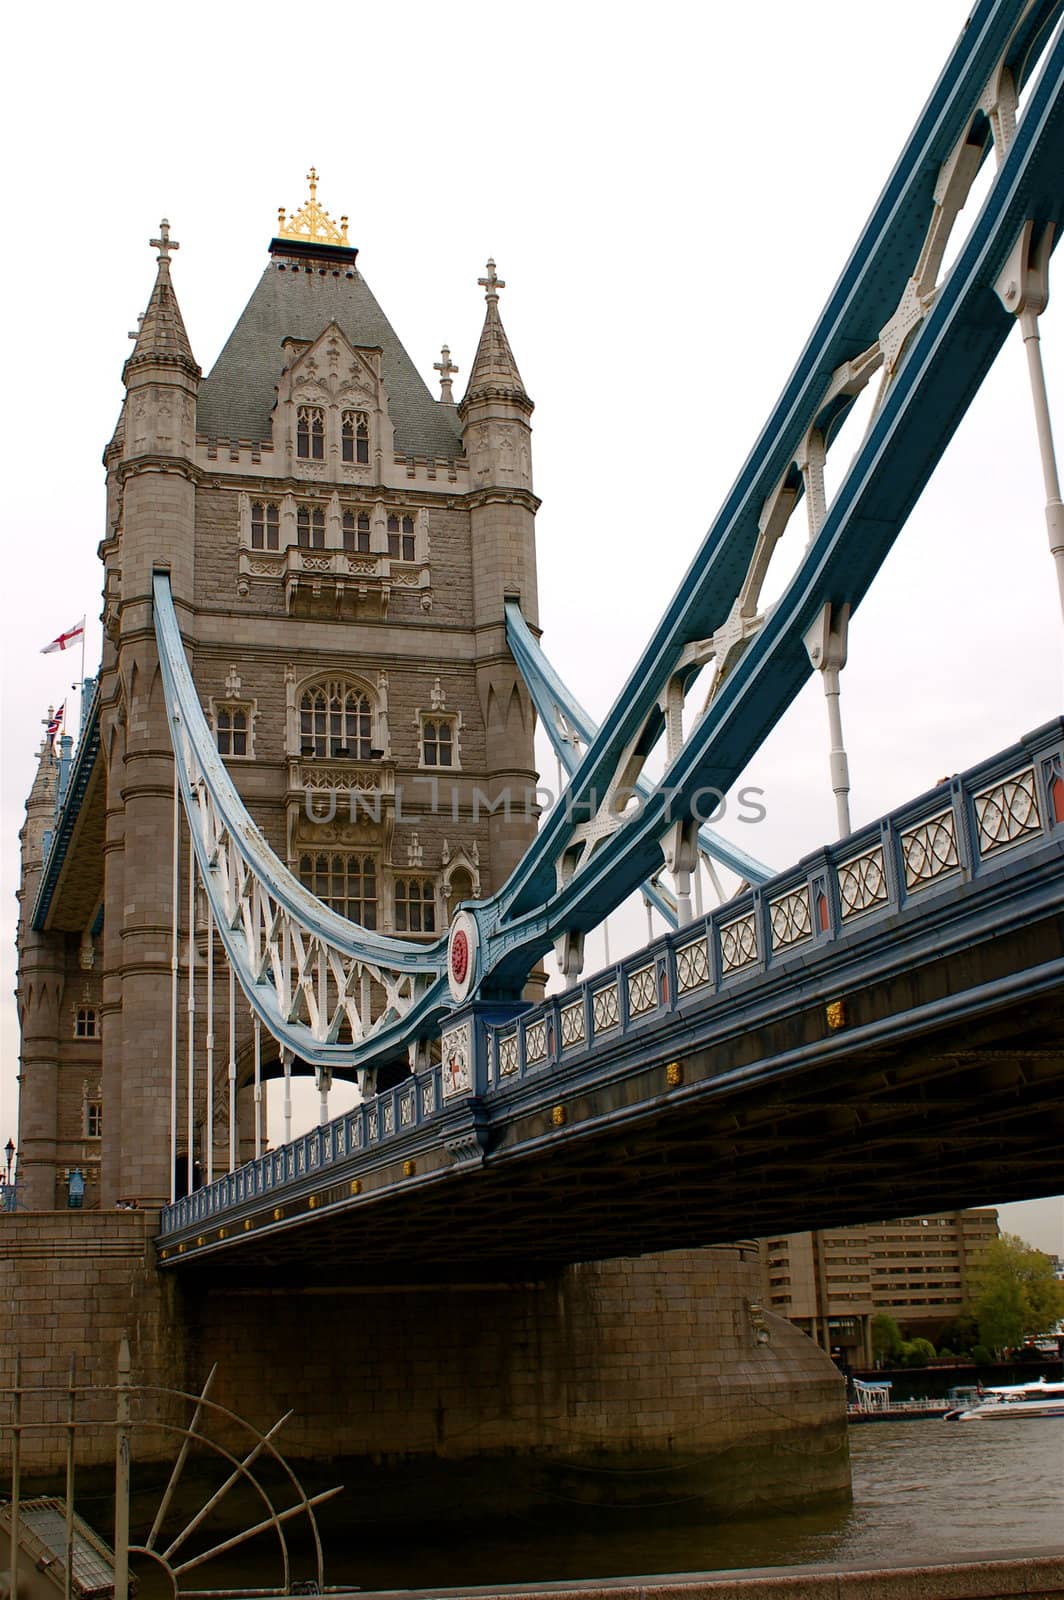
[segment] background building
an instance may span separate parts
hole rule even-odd
[[[941,1328],[964,1310],[972,1294],[971,1273],[975,1259],[999,1233],[997,1210],[982,1209],[769,1238],[760,1242],[765,1301],[770,1310],[790,1320],[826,1350],[840,1352],[851,1365],[872,1365],[871,1321],[880,1311],[894,1317],[908,1336],[934,1339]]]

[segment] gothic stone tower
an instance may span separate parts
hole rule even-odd
[[[532,707],[505,644],[504,597],[517,596],[529,621],[537,622],[529,416],[532,410],[498,314],[499,278],[488,263],[486,320],[464,400],[454,405],[449,351],[437,365],[443,394],[434,401],[359,271],[355,250],[317,201],[315,173],[307,206],[279,227],[264,274],[208,376],[196,365],[172,285],[169,224],[160,226],[157,278],[123,375],[127,394],[106,458],[108,524],[103,544],[105,633],[98,716],[100,778],[93,792],[100,836],[93,859],[81,859],[76,832],[66,847],[65,878],[85,880],[76,915],[57,893],[36,913],[34,970],[63,963],[88,899],[101,931],[102,1116],[100,1202],[168,1200],[173,769],[151,613],[152,571],[166,568],[201,703],[233,780],[277,853],[316,895],[364,926],[416,939],[441,932],[457,902],[498,886],[518,860],[535,828],[522,800],[535,786]],[[45,1167],[54,1154],[52,987],[44,1016],[42,978],[35,986],[24,1041],[20,1139],[43,1165],[31,1204],[56,1204]],[[218,1158],[226,1142],[224,1087],[216,1085]],[[39,867],[27,828],[26,882]],[[198,1120],[192,1160],[202,1162],[204,1131]],[[240,1081],[250,1079],[250,1046],[242,1050]],[[23,951],[23,991],[30,979],[29,949]],[[336,796],[316,811],[307,795]]]

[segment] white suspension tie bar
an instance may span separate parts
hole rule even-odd
[[[171,972],[170,1070],[170,1204],[176,1203],[177,1126],[178,1112],[178,1029],[179,1007],[179,892],[180,804],[177,759],[175,754],[174,763],[172,865]]]
[[[188,1022],[187,1059],[187,1145],[186,1194],[192,1194],[194,1187],[195,1106],[194,1101],[195,1079],[195,908],[196,858],[190,834],[189,845],[188,891],[188,946],[187,969],[188,993],[187,1010]]]
[[[292,1137],[291,1065],[292,1057],[291,1050],[283,1049],[282,1053],[284,1080],[284,1098],[283,1102],[284,1132],[285,1143],[291,1143]]]
[[[236,1043],[236,981],[234,969],[230,963],[228,968],[228,1159],[230,1172],[235,1171],[237,1164],[237,1094]]]
[[[206,911],[207,931],[207,953],[206,976],[207,991],[206,1006],[206,1109],[205,1113],[206,1135],[206,1184],[211,1185],[214,1175],[214,925],[209,898]]]
[[[262,1110],[261,1051],[261,1024],[257,1014],[254,1019],[254,1152],[256,1160],[260,1158],[262,1153]]]

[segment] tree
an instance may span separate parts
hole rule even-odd
[[[1035,1337],[1048,1332],[1064,1317],[1064,1286],[1054,1278],[1052,1263],[1047,1255],[1025,1244],[1018,1236],[1003,1234],[986,1248],[976,1270],[973,1309],[979,1328],[980,1343],[1000,1352],[1019,1346],[1026,1337]]]
[[[901,1350],[903,1342],[900,1329],[895,1319],[885,1313],[878,1313],[873,1318],[871,1327],[872,1349],[875,1360],[881,1364],[897,1355]]]
[[[960,1354],[971,1351],[978,1339],[978,1328],[974,1317],[966,1312],[961,1312],[941,1330],[940,1338],[943,1344],[948,1345],[949,1349]],[[946,1352],[940,1349],[940,1355]]]
[[[934,1345],[925,1338],[917,1337],[910,1341],[903,1341],[900,1353],[901,1364],[907,1367],[926,1367],[936,1354]]]

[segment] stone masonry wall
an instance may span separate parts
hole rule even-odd
[[[16,1357],[21,1357],[21,1384],[34,1391],[53,1384],[66,1391],[71,1355],[75,1358],[78,1384],[115,1384],[120,1340],[128,1336],[132,1358],[132,1381],[181,1387],[184,1376],[181,1323],[175,1312],[176,1286],[156,1273],[151,1239],[158,1226],[157,1212],[118,1210],[0,1214],[0,1392],[15,1381]],[[43,1432],[32,1428],[23,1436],[22,1457],[26,1472],[58,1471],[66,1445],[61,1428]],[[88,1428],[78,1434],[78,1460],[83,1466],[113,1460],[113,1436],[101,1429]],[[29,1394],[24,1403],[25,1422],[65,1417],[66,1392],[51,1397]],[[84,1416],[114,1415],[110,1396],[87,1401]],[[10,1397],[0,1393],[0,1425],[10,1421]],[[0,1448],[6,1460],[8,1441],[4,1436]]]
[[[580,1266],[541,1282],[380,1290],[349,1285],[318,1290],[202,1288],[154,1270],[155,1213],[118,1211],[0,1216],[0,1390],[12,1384],[19,1351],[24,1386],[59,1385],[50,1414],[61,1420],[70,1354],[77,1356],[79,1382],[113,1384],[121,1335],[130,1338],[133,1382],[199,1390],[212,1363],[219,1368],[211,1398],[264,1431],[291,1407],[281,1443],[288,1458],[347,1486],[341,1510],[348,1526],[365,1514],[378,1524],[407,1519],[413,1493],[423,1520],[503,1515],[558,1500],[591,1513],[604,1506],[736,1508],[844,1496],[849,1488],[843,1380],[826,1356],[788,1324],[761,1312],[756,1301],[756,1246],[734,1246]],[[65,1440],[59,1428],[23,1438],[26,1471],[60,1471]],[[78,1462],[104,1465],[112,1452],[111,1436],[99,1428],[79,1436]],[[173,1457],[173,1442],[146,1433],[133,1439],[139,1461]],[[9,1421],[9,1399],[0,1396],[0,1422]],[[41,1401],[29,1398],[26,1415],[41,1415]]]
[[[394,1290],[212,1290],[188,1300],[189,1357],[195,1367],[219,1361],[216,1398],[262,1428],[293,1407],[284,1445],[292,1457],[336,1462],[335,1479],[349,1485],[344,1517],[357,1520],[367,1502],[376,1524],[408,1515],[412,1484],[425,1518],[503,1515],[559,1499],[590,1511],[597,1506],[778,1505],[849,1493],[844,1379],[811,1341],[757,1307],[757,1246],[679,1252],[574,1267],[540,1283]]]

